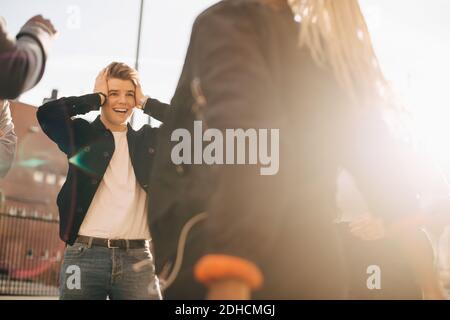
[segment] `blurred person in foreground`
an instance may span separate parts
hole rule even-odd
[[[388,87],[377,61],[363,16],[357,0],[225,0],[207,9],[195,21],[183,70],[165,122],[161,129],[156,158],[150,185],[149,221],[155,247],[157,270],[165,280],[165,296],[169,299],[249,299],[343,299],[348,297],[348,286],[343,248],[334,222],[337,212],[335,196],[337,174],[343,167],[353,175],[368,204],[370,212],[379,217],[391,229],[405,259],[411,265],[420,282],[425,271],[420,264],[428,252],[424,244],[425,239],[417,227],[403,227],[404,218],[419,212],[415,187],[410,182],[411,171],[406,166],[402,143],[394,138],[382,117],[383,109],[389,109]],[[225,138],[227,129],[279,129],[279,170],[273,175],[261,175],[262,161],[257,165],[223,165],[219,158],[213,165],[204,164],[174,163],[172,154],[177,144],[172,135],[176,129],[185,129],[195,136],[194,120],[202,121],[204,129],[217,129]]]

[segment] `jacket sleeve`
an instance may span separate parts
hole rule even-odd
[[[16,148],[17,141],[17,137],[14,131],[14,125],[13,125],[9,108],[9,104],[6,100],[3,104],[0,100],[0,178],[5,176],[9,170],[13,162]]]
[[[154,118],[159,121],[164,122],[165,117],[169,110],[170,106],[169,104],[163,103],[156,99],[150,98],[148,98],[146,103],[144,107],[144,113]]]
[[[200,81],[200,88],[206,102],[203,115],[208,127],[221,130],[243,128],[279,128],[275,119],[269,117],[271,108],[276,105],[271,94],[272,80],[259,46],[257,30],[245,6],[224,6],[219,10],[212,10],[199,17],[194,25],[193,36],[194,63],[193,68],[194,76]],[[210,253],[232,256],[260,265],[261,258],[267,256],[266,251],[274,242],[273,222],[277,217],[265,207],[264,201],[256,203],[248,196],[249,189],[254,194],[266,194],[274,177],[260,175],[257,166],[219,165],[216,172],[217,176],[215,192],[208,206],[208,216],[206,228],[210,241]]]
[[[357,116],[352,115],[345,126],[346,130],[343,139],[343,165],[354,177],[357,185],[366,201],[371,214],[381,217],[387,222],[401,221],[405,217],[421,213],[418,198],[420,191],[420,184],[422,180],[419,173],[420,169],[416,160],[416,155],[412,147],[400,139],[396,138],[384,120],[379,110],[361,110]]]
[[[15,40],[7,36],[5,21],[0,16],[0,70],[3,70],[0,74],[0,98],[13,99],[17,98],[20,94],[32,88],[39,82],[43,75],[45,68],[46,59],[51,40],[51,35],[36,23],[29,22],[23,26]]]
[[[75,141],[76,137],[74,135],[76,124],[86,121],[82,119],[72,119],[73,116],[85,114],[91,111],[98,110],[100,107],[101,100],[100,95],[95,93],[77,97],[68,97],[49,102],[39,107],[37,114],[37,118],[40,125],[45,134],[53,141],[57,144],[61,151],[62,151],[69,156],[75,152]]]

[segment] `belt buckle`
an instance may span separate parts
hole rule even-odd
[[[109,249],[118,248],[120,247],[115,247],[111,246],[110,241],[113,239],[108,239],[107,242],[107,246]]]

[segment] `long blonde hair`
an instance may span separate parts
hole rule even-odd
[[[389,88],[381,70],[371,42],[369,31],[357,0],[287,0],[296,19],[300,21],[299,44],[308,48],[315,62],[321,66],[327,66],[332,69],[339,84],[346,89],[353,100],[359,103],[364,103],[387,94]]]

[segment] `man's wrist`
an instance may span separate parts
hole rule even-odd
[[[150,97],[149,96],[146,96],[142,97],[139,101],[139,106],[138,104],[139,109],[144,110],[145,108],[145,106],[147,102]]]
[[[96,92],[100,97],[100,106],[103,106],[106,102],[107,97],[106,94],[105,94],[102,92]]]

